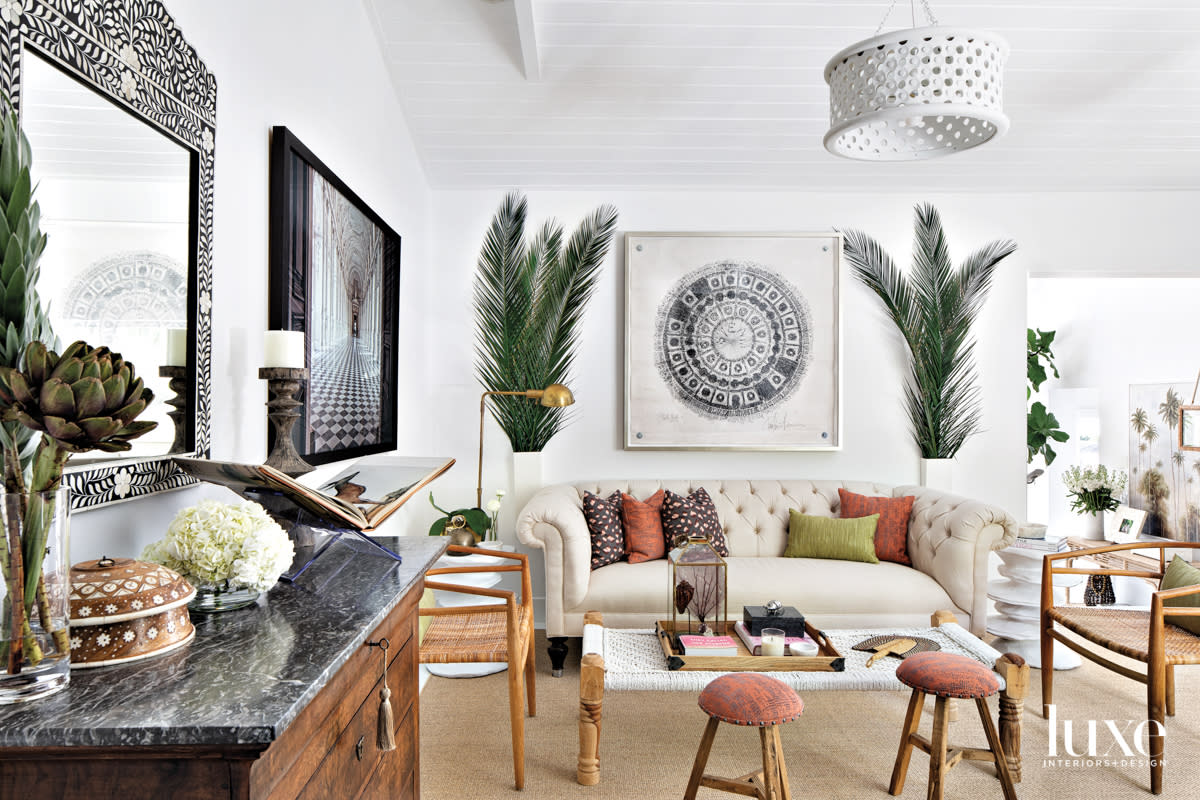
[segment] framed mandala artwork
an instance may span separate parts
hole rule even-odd
[[[839,233],[711,234],[642,232],[626,234],[625,449],[836,450],[841,447],[839,283],[843,242]]]

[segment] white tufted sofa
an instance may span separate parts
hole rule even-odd
[[[1001,508],[918,486],[893,487],[876,483],[790,480],[699,480],[691,481],[612,481],[555,485],[540,490],[522,510],[516,533],[524,545],[545,550],[545,619],[556,673],[560,672],[568,636],[581,636],[584,612],[603,611],[606,625],[643,628],[667,613],[667,562],[662,560],[633,564],[622,562],[590,571],[590,537],[581,506],[585,490],[604,497],[618,489],[642,500],[662,488],[686,495],[702,485],[713,499],[729,545],[728,582],[730,616],[739,618],[743,605],[760,605],[773,598],[796,607],[818,627],[882,627],[926,625],[933,610],[953,609],[964,626],[982,636],[986,618],[988,553],[1013,543],[1017,522]],[[914,567],[888,562],[877,564],[832,560],[783,558],[791,508],[810,515],[838,516],[840,488],[871,496],[916,496],[908,534],[908,551]]]

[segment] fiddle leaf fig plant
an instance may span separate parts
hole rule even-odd
[[[1059,428],[1060,423],[1041,401],[1034,401],[1027,412],[1027,463],[1031,463],[1040,453],[1048,467],[1057,456],[1050,442],[1064,443],[1070,439],[1069,434]],[[1060,377],[1051,349],[1056,331],[1043,331],[1030,328],[1027,332],[1027,401],[1053,373],[1054,378]]]

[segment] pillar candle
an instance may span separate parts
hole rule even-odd
[[[770,628],[764,628],[761,633],[761,647],[760,652],[762,656],[773,657],[782,657],[784,654],[785,640],[785,633],[782,629]]]
[[[167,332],[167,342],[165,366],[187,366],[187,329],[177,328],[169,328]]]
[[[301,369],[305,368],[304,333],[299,331],[289,331],[273,330],[265,332],[264,343],[264,355],[263,366],[270,368],[290,368]]]

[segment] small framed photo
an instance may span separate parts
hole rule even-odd
[[[1120,505],[1117,509],[1107,514],[1105,518],[1105,528],[1104,535],[1106,539],[1115,543],[1126,543],[1135,541],[1140,533],[1146,516],[1146,511],[1132,508],[1126,505]]]

